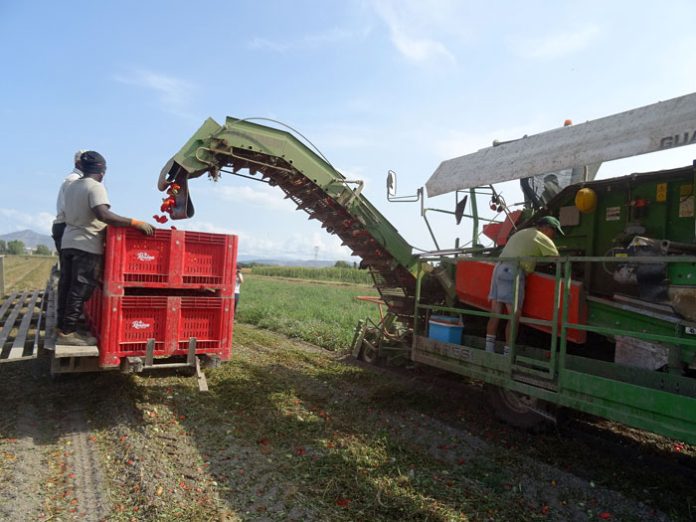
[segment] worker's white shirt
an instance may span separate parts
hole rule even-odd
[[[107,224],[97,219],[93,211],[96,206],[105,205],[110,206],[106,189],[102,183],[90,177],[86,177],[70,183],[66,190],[65,197],[65,216],[66,228],[62,238],[62,250],[71,248],[99,255],[103,255],[105,232]]]
[[[56,206],[57,211],[55,221],[54,219],[54,224],[63,223],[65,222],[65,190],[68,185],[74,181],[83,177],[83,173],[75,167],[72,172],[65,178],[59,190]]]

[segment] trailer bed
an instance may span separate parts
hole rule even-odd
[[[45,343],[47,330],[52,334],[55,323],[55,306],[51,317],[47,317],[48,300],[55,299],[54,292],[47,289],[43,291],[39,290],[17,291],[3,297],[0,303],[0,363],[36,358],[40,347],[49,348],[50,343]],[[52,341],[54,346],[54,336],[51,335]]]

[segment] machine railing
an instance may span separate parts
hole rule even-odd
[[[457,306],[422,304],[418,298],[424,276],[423,270],[418,271],[414,333],[414,346],[418,335],[426,335],[428,316],[436,312],[483,318],[488,319],[494,317],[511,322],[510,354],[506,371],[508,375],[523,366],[524,371],[551,380],[556,380],[558,374],[566,365],[568,342],[568,331],[571,329],[599,334],[605,336],[623,336],[666,344],[672,352],[691,347],[696,355],[696,335],[692,338],[685,336],[687,329],[693,328],[696,324],[674,313],[672,334],[592,324],[588,315],[587,322],[570,321],[568,315],[573,263],[604,263],[634,264],[681,263],[696,265],[696,256],[584,257],[569,256],[556,258],[538,257],[506,258],[504,262],[520,266],[521,262],[530,261],[554,265],[554,305],[551,319],[543,319],[521,316],[519,323],[523,325],[542,326],[550,329],[550,344],[548,348],[548,361],[531,357],[518,350],[517,333],[519,326],[514,319],[517,311],[520,273],[518,269],[515,277],[513,305],[510,313],[494,313],[488,310]],[[456,262],[496,262],[500,260],[489,257],[457,257]],[[678,354],[670,353],[670,364],[679,359]],[[435,261],[424,256],[422,261]],[[633,311],[636,316],[641,316],[640,311]],[[424,317],[425,325],[418,323]]]

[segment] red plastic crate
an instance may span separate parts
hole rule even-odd
[[[125,296],[108,296],[95,292],[95,297],[100,303],[100,311],[94,312],[95,305],[85,308],[90,310],[88,318],[99,341],[99,363],[101,367],[112,367],[120,365],[122,358],[130,356],[145,357],[148,339],[155,339],[154,357],[159,358],[188,354],[189,338],[196,337],[196,354],[218,355],[222,361],[229,360],[231,352],[234,312],[234,298],[222,297]]]
[[[96,288],[89,300],[85,304],[83,309],[87,324],[95,336],[97,335],[100,328],[100,323],[102,308],[101,304],[102,298],[102,293],[101,288]]]
[[[107,296],[124,296],[126,288],[215,290],[219,296],[232,296],[234,291],[237,249],[237,236],[174,230],[156,230],[153,236],[146,236],[134,229],[122,227],[108,227],[106,239],[104,277],[104,291]]]

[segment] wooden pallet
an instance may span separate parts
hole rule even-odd
[[[37,354],[41,335],[45,291],[34,290],[32,291],[15,292],[3,299],[0,303],[0,363],[35,358]]]

